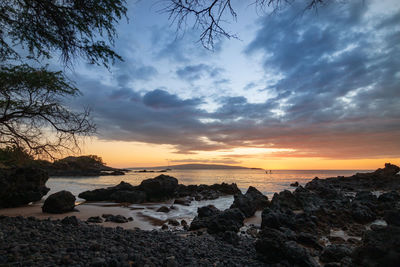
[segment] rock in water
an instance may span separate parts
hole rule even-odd
[[[45,201],[43,207],[42,205],[42,210],[43,212],[52,213],[63,213],[68,212],[73,210],[75,206],[75,197],[71,192],[63,190],[53,194],[48,197]]]
[[[154,201],[163,200],[174,197],[174,193],[178,186],[178,181],[176,178],[166,175],[160,175],[156,177],[155,178],[143,180],[140,185],[139,188],[144,191],[147,195],[149,200]]]
[[[244,195],[241,193],[235,195],[234,197],[234,201],[230,208],[236,208],[240,209],[247,218],[252,217],[258,209],[259,210],[260,210],[268,206],[269,204],[268,198],[265,196],[258,190],[254,187],[250,186],[247,191]]]
[[[0,169],[0,208],[14,207],[27,204],[31,202],[38,201],[51,190],[44,185],[49,178],[47,173],[43,170],[29,167],[29,168]]]

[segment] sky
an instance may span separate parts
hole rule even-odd
[[[98,154],[109,165],[117,167],[138,167],[188,163],[227,164],[268,169],[372,169],[383,166],[385,162],[400,164],[400,7],[398,0],[360,1],[334,1],[315,10],[305,11],[303,0],[274,13],[257,11],[250,1],[231,1],[238,15],[237,22],[229,20],[224,26],[239,39],[218,39],[213,51],[207,50],[198,42],[200,30],[192,27],[189,20],[186,30],[177,32],[166,14],[160,12],[165,1],[128,1],[128,21],[124,18],[117,27],[117,37],[114,48],[123,58],[124,62],[117,62],[109,70],[78,61],[67,74],[83,94],[68,103],[74,110],[90,106],[98,131],[97,135],[85,141],[82,150],[82,154]]]

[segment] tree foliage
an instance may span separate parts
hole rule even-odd
[[[232,38],[237,38],[236,35],[226,30],[226,23],[231,19],[236,20],[237,16],[237,13],[233,6],[234,1],[230,0],[166,0],[166,4],[162,11],[168,14],[173,23],[175,23],[179,31],[186,26],[189,20],[194,20],[193,27],[201,29],[201,32],[199,40],[205,48],[212,49],[214,48],[215,41],[221,37]],[[258,11],[264,11],[270,7],[274,12],[291,4],[296,0],[254,0],[248,1],[250,5],[254,5]],[[305,0],[305,9],[311,9],[336,0]]]
[[[122,58],[112,50],[109,44],[113,44],[116,33],[114,25],[126,14],[125,0],[0,0],[0,57],[1,61],[12,59],[21,59],[21,54],[16,48],[23,47],[28,54],[27,58],[51,58],[55,52],[59,52],[64,63],[68,63],[75,56],[83,57],[91,63],[109,65],[110,61]],[[104,37],[107,41],[102,40]]]
[[[62,72],[50,70],[41,62],[51,58],[55,55],[59,55],[64,66],[68,66],[74,58],[80,57],[92,64],[103,65],[107,67],[115,61],[122,59],[111,47],[116,36],[115,25],[126,13],[125,0],[0,0],[0,147],[13,147],[24,150],[30,154],[45,156],[52,158],[62,151],[78,148],[78,137],[94,134],[95,128],[89,119],[89,110],[76,111],[66,107],[65,100],[79,95],[79,91],[65,76]]]
[[[42,154],[50,156],[57,152],[77,145],[77,135],[87,135],[93,133],[95,129],[94,125],[88,120],[89,113],[88,110],[81,112],[72,112],[62,105],[62,99],[66,97],[79,95],[78,89],[70,85],[61,72],[52,72],[42,68],[38,69],[30,67],[27,65],[21,65],[12,67],[0,66],[0,144],[17,147],[26,148],[36,154]],[[53,134],[46,133],[46,129],[51,129]]]

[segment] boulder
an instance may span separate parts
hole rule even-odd
[[[181,224],[175,219],[169,219],[168,222],[169,225],[175,226],[179,226]]]
[[[122,202],[126,202],[135,204],[140,203],[146,202],[147,196],[145,192],[137,190],[127,191],[122,191],[120,190],[115,192],[110,195],[110,200],[121,203]]]
[[[230,208],[236,208],[240,209],[247,218],[252,217],[255,213],[256,211],[264,208],[269,205],[269,202],[267,197],[265,196],[259,191],[254,187],[250,186],[247,191],[244,195],[241,193],[234,195],[234,201]]]
[[[388,225],[400,226],[400,211],[399,209],[395,209],[393,210],[385,211],[384,216],[384,218]]]
[[[188,206],[190,206],[191,201],[191,197],[181,197],[183,198],[179,198],[175,199],[173,204]]]
[[[342,259],[351,255],[352,251],[350,248],[344,245],[328,245],[322,252],[320,256],[320,260],[325,263],[336,262],[340,262]]]
[[[205,206],[198,208],[198,216],[199,218],[210,217],[220,213],[220,210],[215,207],[216,206],[210,205],[206,205],[208,206]]]
[[[250,186],[245,194],[245,196],[251,200],[254,206],[255,205],[257,209],[258,210],[263,209],[269,205],[268,197],[264,195],[258,190],[255,187],[251,186]]]
[[[299,185],[299,184],[296,180],[296,182],[290,184],[291,187],[298,187]]]
[[[240,193],[241,194],[238,194],[234,195],[234,199],[233,204],[229,207],[232,208],[237,208],[242,211],[246,218],[252,217],[255,213],[257,209],[256,207],[249,198],[244,195]]]
[[[89,217],[87,220],[87,222],[92,223],[102,223],[103,221],[103,219],[99,216],[92,216],[94,217]]]
[[[211,218],[207,226],[208,232],[212,234],[215,233],[225,232],[227,231],[238,232],[240,228],[244,225],[243,222],[245,218],[244,214],[238,209],[234,208],[235,209],[228,209],[217,214],[211,217]]]
[[[207,231],[212,234],[221,233],[228,231],[238,232],[241,227],[243,226],[243,222],[245,217],[243,213],[237,208],[232,209],[228,209],[224,211],[220,211],[213,206],[209,205],[198,209],[198,216],[195,217],[192,222],[189,229],[192,230],[197,230],[203,228],[207,228]]]
[[[82,222],[75,216],[68,216],[64,218],[61,221],[61,223],[65,225],[70,225],[77,226]]]
[[[275,193],[271,201],[271,205],[273,208],[282,209],[287,209],[298,210],[303,208],[301,203],[289,190],[285,190],[279,193]]]
[[[386,192],[382,194],[378,197],[378,201],[383,202],[395,202],[400,201],[400,196],[398,192],[394,191],[389,191],[391,192]]]
[[[290,210],[286,210],[285,212],[278,210],[272,210],[268,208],[265,208],[262,213],[262,217],[261,228],[269,228],[278,229],[282,227],[293,229],[295,228],[295,214]]]
[[[371,202],[375,202],[377,199],[377,197],[369,191],[361,191],[357,192],[355,197],[353,201],[359,202],[365,204],[367,204]]]
[[[147,195],[149,201],[159,201],[174,197],[174,193],[178,186],[178,181],[176,178],[166,175],[160,175],[154,178],[143,180],[139,186],[140,190],[144,191]]]
[[[380,168],[375,171],[374,174],[380,176],[393,176],[399,173],[400,171],[400,167],[397,166],[390,163],[385,163],[385,167],[384,168]]]
[[[351,208],[351,213],[352,217],[356,222],[364,224],[367,223],[374,221],[377,217],[375,213],[367,206],[356,202],[353,202]]]
[[[315,261],[310,255],[307,250],[300,246],[295,242],[289,239],[281,232],[275,229],[265,228],[260,233],[259,238],[256,242],[256,250],[260,258],[265,262],[269,264],[280,264],[283,266],[319,266]]]
[[[121,215],[104,214],[101,216],[106,219],[104,220],[107,222],[109,221],[117,223],[126,223],[133,220],[130,216],[130,218],[127,218]]]
[[[170,212],[170,208],[166,207],[167,206],[163,206],[156,210],[158,212],[162,212],[166,213]]]
[[[52,213],[62,213],[69,212],[73,210],[75,206],[75,202],[76,198],[75,197],[71,192],[63,190],[53,194],[48,197],[45,201],[43,207],[42,205],[42,210],[43,212]]]
[[[111,196],[112,195],[117,192],[124,191],[122,192],[132,191],[136,191],[137,187],[133,186],[130,184],[123,181],[121,181],[121,183],[116,186],[88,191],[83,192],[78,195],[79,197],[84,199],[88,201],[108,201],[113,200]],[[114,195],[115,198],[118,195]]]
[[[28,204],[31,202],[39,201],[50,189],[45,186],[48,179],[48,174],[44,171],[40,169],[34,168],[20,168],[4,169],[0,168],[0,208],[14,207]]]
[[[366,231],[364,235],[363,234],[362,244],[360,247],[356,248],[352,254],[352,258],[354,265],[359,266],[400,266],[400,227],[390,226],[378,229],[374,231]]]

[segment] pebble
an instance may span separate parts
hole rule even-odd
[[[93,224],[87,224],[73,218],[69,218],[63,222],[59,221],[25,219],[21,217],[2,217],[0,225],[0,232],[2,237],[0,241],[0,265],[13,265],[46,266],[68,265],[79,266],[131,266],[158,266],[208,266],[218,262],[218,266],[265,266],[258,258],[253,244],[254,240],[241,237],[239,246],[232,250],[232,245],[213,237],[206,233],[200,236],[194,235],[180,235],[173,231],[161,231],[125,230],[121,228],[111,228]],[[34,228],[34,235],[30,235]]]

